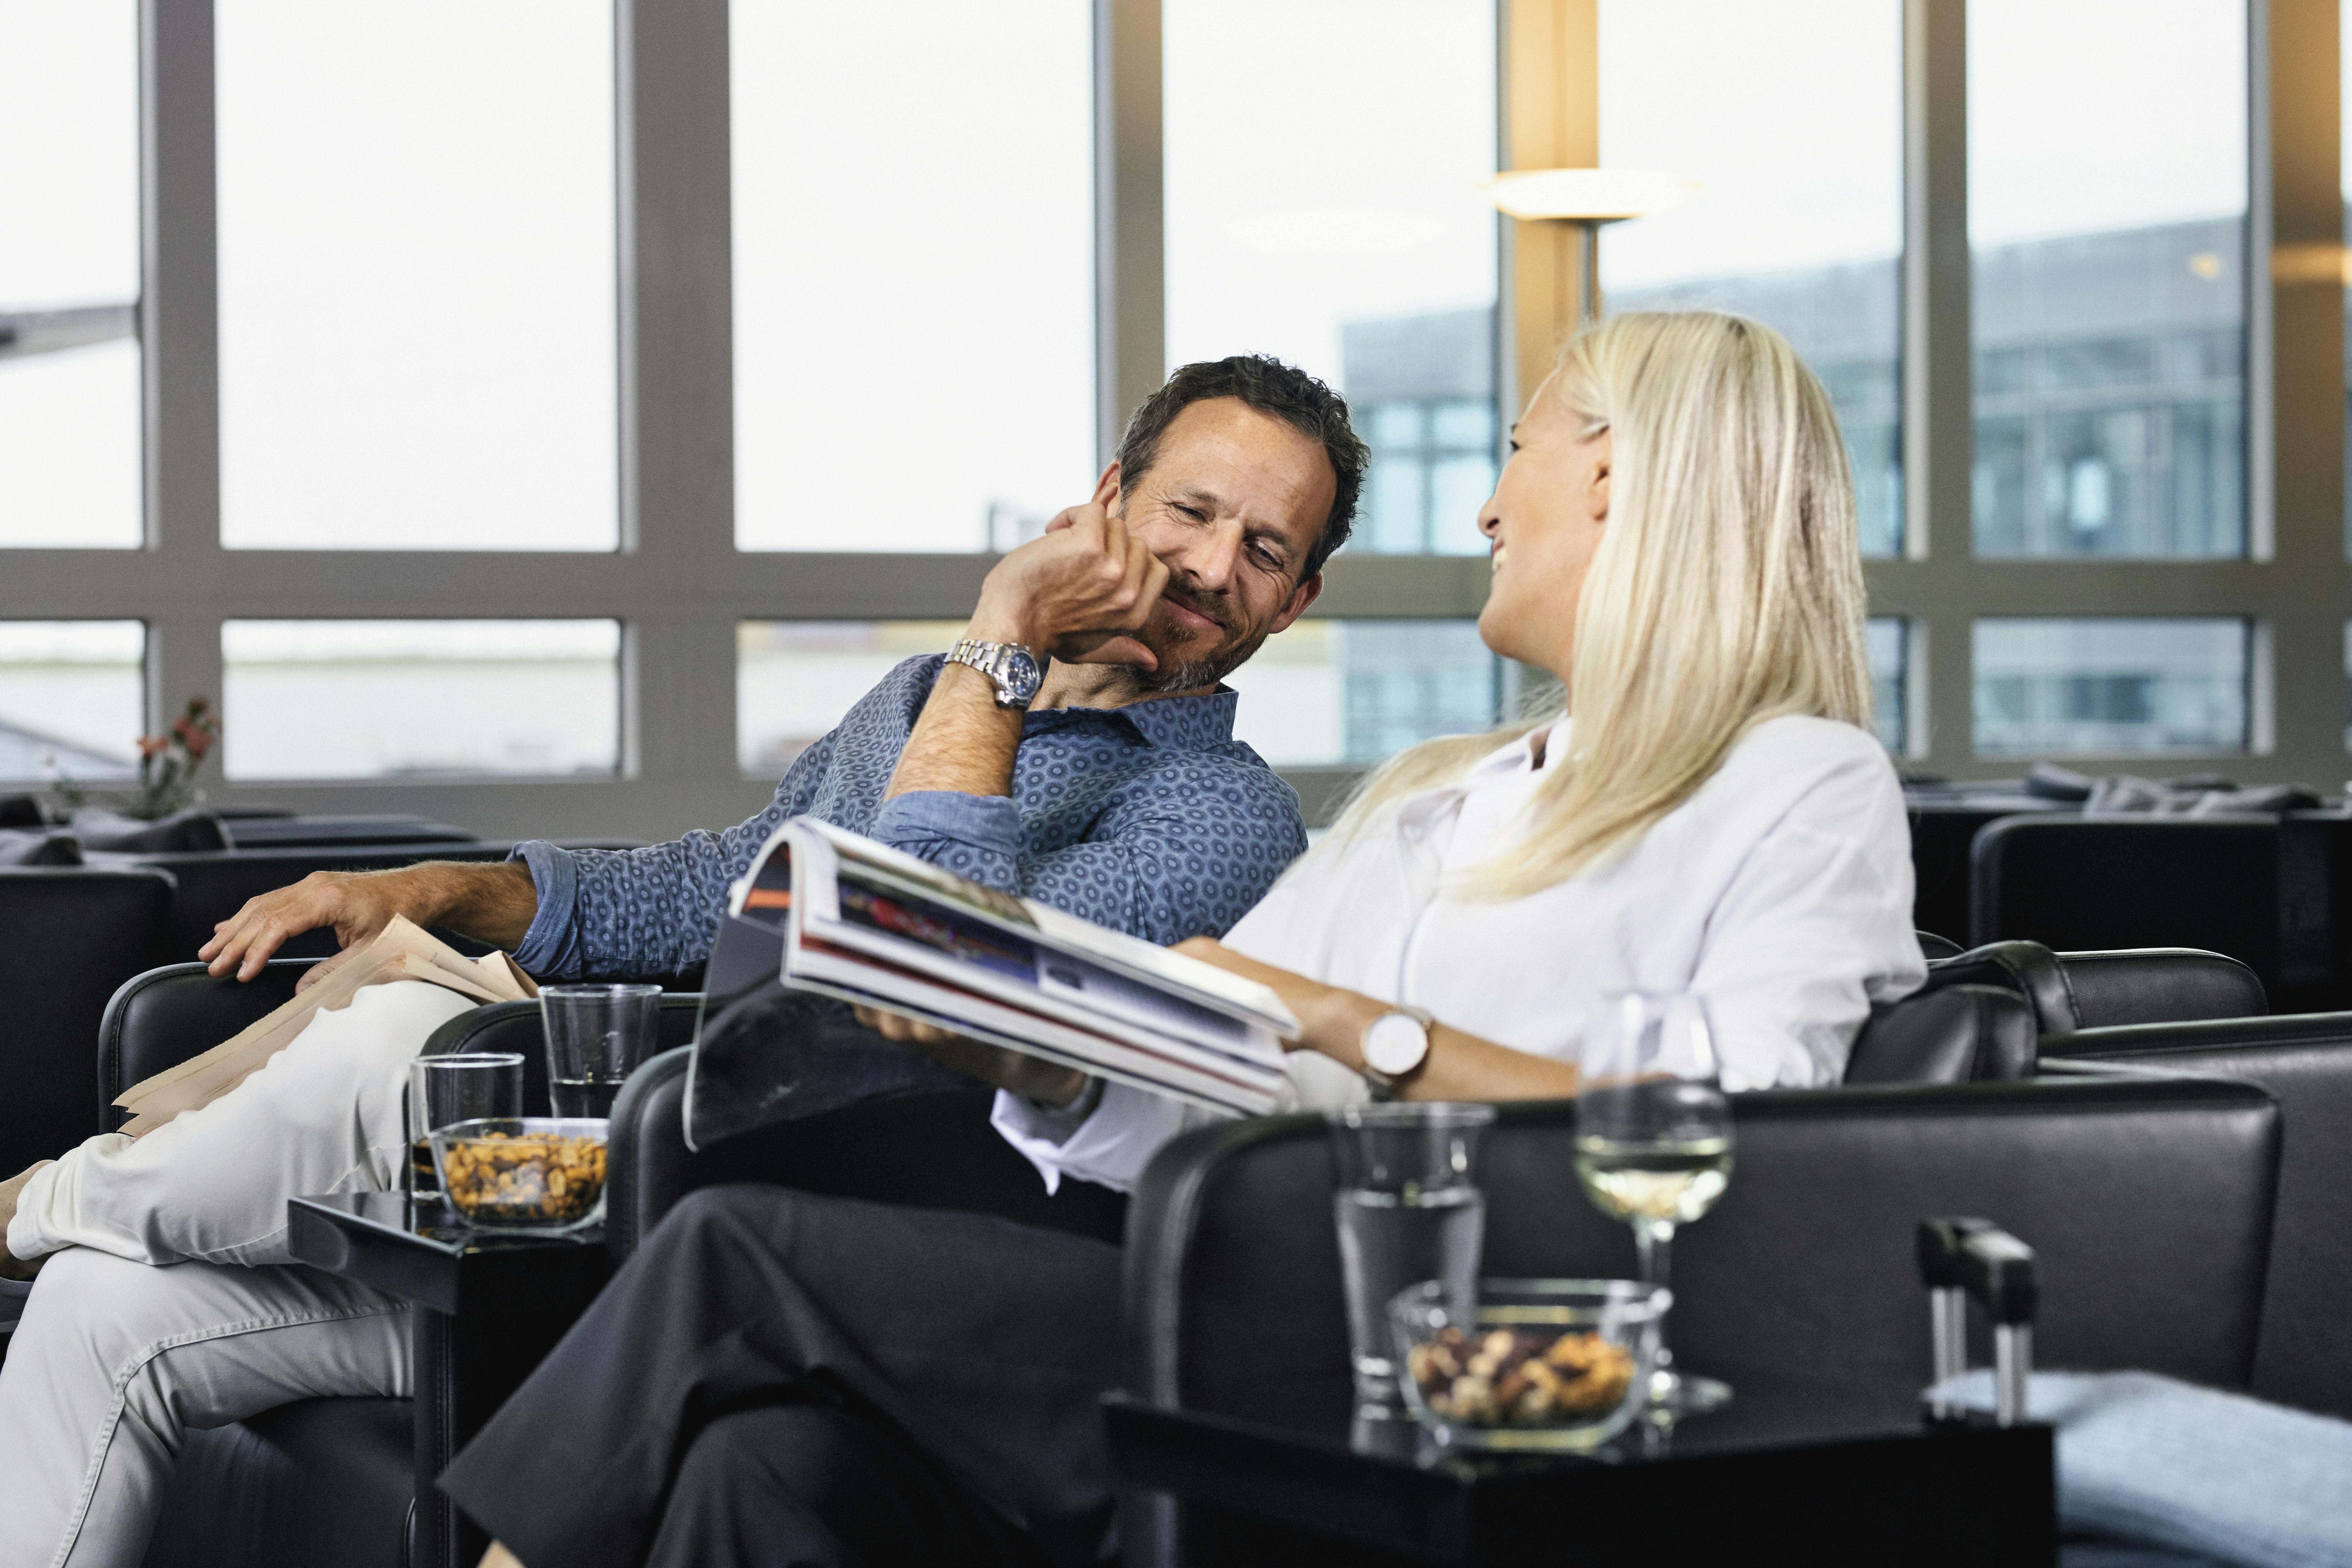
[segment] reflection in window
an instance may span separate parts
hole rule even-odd
[[[1853,462],[1865,554],[1896,554],[1901,538],[1899,338],[1901,219],[1901,9],[1897,0],[1602,0],[1601,10],[1601,153],[1604,164],[1696,174],[1706,185],[1686,206],[1608,228],[1600,244],[1608,310],[1717,308],[1754,317],[1783,331],[1821,378],[1834,402]]]
[[[1865,625],[1865,648],[1873,691],[1874,731],[1880,740],[1898,759],[1906,754],[1908,736],[1907,710],[1910,646],[1908,623],[1898,617],[1872,617]]]
[[[898,664],[912,657],[945,653],[962,633],[962,623],[950,621],[856,622],[856,621],[739,622],[736,731],[740,766],[747,776],[777,780],[798,754],[837,725],[851,707]]]
[[[1227,683],[1240,693],[1234,732],[1273,765],[1307,767],[1375,763],[1424,739],[1494,729],[1505,706],[1504,665],[1481,642],[1475,621],[1308,620],[1268,640],[1252,660],[1228,677]]]
[[[610,620],[352,620],[349,621],[229,621],[223,626],[225,766],[231,780],[612,775],[618,764],[619,626]]]
[[[735,0],[731,13],[736,523],[739,546],[751,550],[973,552],[1011,546],[1091,492],[1094,479],[1092,9],[1064,0],[908,0],[884,6],[829,0]]]
[[[2004,618],[1978,620],[1973,628],[1975,748],[1981,754],[2020,756],[2242,752],[2248,745],[2249,626],[2236,619],[2141,618]]]
[[[2233,0],[1973,0],[1969,12],[1969,174],[1976,424],[1972,509],[1976,552],[1988,556],[2219,557],[2243,553],[2246,141],[2246,7]]]
[[[216,7],[222,542],[236,548],[512,550],[612,550],[617,542],[616,392],[612,8],[573,0],[218,0]]]
[[[135,548],[142,542],[142,373],[135,310],[141,291],[137,5],[131,0],[0,0],[0,547]]]
[[[1353,551],[1484,553],[1475,518],[1495,479],[1496,218],[1475,187],[1496,169],[1495,6],[1481,0],[1166,0],[1163,11],[1168,345],[1170,365],[1244,353],[1268,353],[1302,367],[1340,390],[1373,454],[1372,479]]]
[[[15,782],[112,781],[136,773],[137,739],[145,729],[143,686],[144,626],[137,621],[0,621],[0,779]]]

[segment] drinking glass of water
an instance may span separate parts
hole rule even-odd
[[[653,984],[571,984],[542,987],[541,994],[548,1052],[551,1099],[556,1117],[606,1119],[628,1074],[651,1055],[656,1043],[660,987]]]
[[[523,1055],[510,1052],[478,1052],[420,1057],[411,1062],[406,1113],[410,1149],[409,1191],[422,1198],[440,1192],[437,1168],[429,1136],[434,1131],[472,1119],[520,1117],[523,1108]]]
[[[1401,1290],[1424,1281],[1440,1280],[1465,1304],[1474,1298],[1483,1244],[1484,1196],[1475,1182],[1481,1139],[1496,1114],[1490,1105],[1430,1102],[1347,1105],[1328,1114],[1336,1182],[1334,1202],[1359,1412],[1373,1415],[1401,1411],[1388,1305]]]
[[[1726,1189],[1732,1166],[1732,1129],[1705,1008],[1697,996],[1629,994],[1603,998],[1593,1005],[1579,1056],[1582,1080],[1578,1103],[1577,1172],[1586,1195],[1605,1215],[1630,1223],[1636,1240],[1643,1282],[1653,1287],[1670,1287],[1671,1246],[1676,1228],[1706,1215]],[[1684,1415],[1716,1408],[1729,1400],[1730,1389],[1717,1380],[1684,1375],[1675,1366],[1662,1326],[1649,1407],[1654,1412]]]

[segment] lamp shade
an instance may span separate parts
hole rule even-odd
[[[1607,222],[1646,216],[1682,205],[1698,193],[1703,183],[1694,177],[1664,172],[1608,168],[1570,168],[1514,171],[1498,174],[1482,186],[1498,210],[1515,218]]]

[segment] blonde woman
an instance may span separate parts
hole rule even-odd
[[[1906,822],[1893,768],[1868,731],[1860,574],[1847,464],[1823,391],[1779,335],[1727,315],[1622,316],[1578,337],[1528,409],[1482,525],[1494,542],[1494,591],[1480,626],[1490,647],[1557,674],[1568,711],[1495,734],[1417,747],[1382,770],[1336,830],[1226,937],[1186,950],[1269,981],[1306,1022],[1293,1072],[1302,1104],[1366,1095],[1365,1034],[1403,1025],[1417,1050],[1377,1088],[1410,1098],[1500,1099],[1574,1094],[1576,1031],[1589,996],[1633,988],[1705,994],[1731,1088],[1831,1083],[1869,1005],[1919,984]],[[441,1479],[441,1489],[500,1540],[482,1565],[1097,1562],[1110,1550],[1110,1479],[1096,1401],[1118,1377],[1120,1255],[1105,1243],[968,1214],[852,1203],[767,1187],[700,1191],[670,1213],[558,1349]],[[995,1122],[1044,1171],[1126,1186],[1184,1117],[1168,1103],[883,1018],[885,1028],[1000,1085]]]
[[[1425,742],[1381,768],[1329,835],[1219,942],[1199,938],[1181,950],[1273,984],[1307,1026],[1291,1070],[1302,1105],[1391,1093],[1405,1099],[1500,1100],[1574,1094],[1578,1038],[1591,999],[1614,992],[1697,993],[1707,1000],[1727,1089],[1833,1084],[1872,1003],[1907,994],[1925,976],[1914,931],[1907,823],[1893,766],[1870,731],[1860,559],[1847,460],[1825,392],[1779,333],[1738,316],[1686,312],[1620,315],[1577,337],[1515,426],[1512,455],[1478,521],[1492,543],[1493,589],[1478,626],[1492,650],[1556,675],[1564,710],[1491,734]],[[996,1125],[1044,1171],[1130,1187],[1150,1153],[1194,1114],[1149,1093],[1064,1078],[999,1097]],[[1378,1028],[1391,1063],[1411,1063],[1386,1075],[1366,1061],[1365,1040]]]

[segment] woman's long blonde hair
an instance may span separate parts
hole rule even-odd
[[[1848,458],[1825,390],[1780,334],[1747,318],[1708,311],[1630,313],[1603,320],[1566,344],[1549,386],[1587,436],[1612,432],[1610,514],[1582,588],[1565,701],[1494,733],[1430,742],[1401,753],[1371,776],[1334,827],[1335,848],[1398,796],[1454,780],[1501,744],[1572,711],[1565,755],[1552,756],[1528,812],[1536,819],[1505,860],[1477,871],[1459,892],[1474,898],[1513,900],[1557,884],[1632,842],[1691,796],[1751,728],[1778,715],[1814,715],[1867,727],[1872,699],[1864,647],[1864,598]]]

